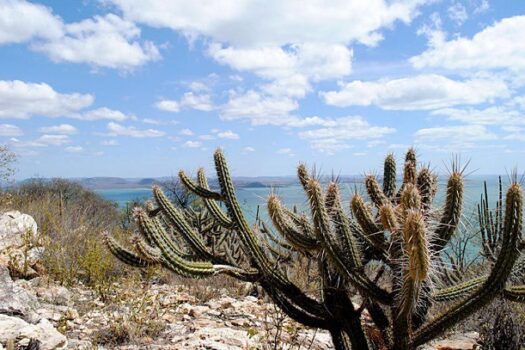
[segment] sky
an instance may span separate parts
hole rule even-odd
[[[95,176],[150,177],[175,175],[179,169],[213,168],[213,150],[223,148],[235,176],[292,175],[301,160],[325,173],[360,174],[380,169],[384,156],[392,151],[400,161],[408,147],[415,147],[420,159],[442,173],[457,154],[469,165],[469,170],[478,174],[502,174],[515,167],[525,170],[525,1],[457,0],[218,0],[141,0],[28,1],[0,0],[0,144],[7,144],[18,156],[16,177],[88,177]]]

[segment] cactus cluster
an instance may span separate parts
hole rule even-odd
[[[336,349],[413,349],[440,335],[449,328],[485,306],[493,299],[500,296],[516,301],[525,301],[525,285],[509,285],[513,277],[522,277],[525,273],[525,263],[518,260],[522,244],[522,187],[515,181],[509,185],[504,204],[501,198],[494,215],[484,201],[479,210],[485,253],[490,256],[491,268],[488,275],[444,286],[439,269],[444,266],[441,260],[442,253],[461,222],[463,204],[464,176],[458,166],[453,166],[446,185],[446,196],[442,208],[434,208],[433,201],[437,191],[437,176],[427,167],[418,168],[415,151],[410,148],[405,157],[402,184],[397,188],[396,163],[393,154],[385,158],[382,184],[371,174],[364,179],[367,196],[354,193],[348,209],[343,204],[338,183],[333,181],[323,186],[318,178],[309,173],[305,164],[299,165],[297,173],[308,199],[310,208],[309,215],[284,207],[278,196],[271,194],[266,202],[269,216],[277,233],[260,218],[254,225],[248,222],[236,196],[232,178],[222,151],[216,151],[214,157],[219,186],[218,192],[210,188],[203,169],[198,170],[196,182],[181,171],[179,175],[183,185],[201,198],[206,220],[199,220],[171,203],[158,186],[153,188],[155,204],[136,209],[134,214],[141,233],[133,238],[134,249],[128,249],[108,234],[104,235],[108,248],[122,261],[136,267],[160,265],[182,276],[197,278],[225,274],[241,280],[258,283],[272,300],[290,317],[307,326],[325,329],[330,332]],[[303,256],[316,265],[320,285],[317,295],[301,289],[286,273],[286,260],[291,256]],[[429,310],[435,303],[442,303],[440,315],[429,316]],[[371,321],[363,322],[363,311],[368,311]]]

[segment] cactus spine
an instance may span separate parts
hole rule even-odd
[[[107,233],[103,237],[110,251],[123,262],[141,268],[151,265],[160,265],[180,275],[197,278],[225,274],[241,280],[259,283],[269,296],[288,316],[305,325],[329,330],[337,350],[382,348],[400,350],[411,350],[440,335],[447,329],[484,306],[497,296],[520,302],[525,301],[525,285],[511,285],[508,281],[525,276],[525,259],[518,260],[520,250],[525,245],[521,242],[523,201],[521,186],[514,181],[508,189],[504,205],[501,193],[495,215],[488,208],[486,193],[478,210],[485,254],[492,263],[491,272],[475,279],[436,289],[436,275],[431,272],[439,267],[440,255],[460,224],[464,185],[463,174],[455,166],[448,180],[445,204],[439,211],[432,207],[437,188],[437,178],[427,166],[418,170],[415,150],[411,149],[406,154],[403,170],[403,182],[396,193],[396,163],[392,153],[385,158],[382,186],[374,176],[366,176],[364,182],[370,203],[357,193],[350,200],[351,216],[343,207],[338,184],[331,181],[323,191],[322,183],[301,164],[296,171],[308,198],[310,216],[285,208],[278,197],[272,193],[268,199],[267,208],[276,233],[258,217],[255,225],[249,224],[242,211],[224,155],[220,150],[215,152],[215,164],[220,190],[211,190],[203,170],[198,170],[196,182],[181,171],[179,175],[183,184],[202,199],[201,213],[207,213],[208,220],[205,225],[191,218],[191,213],[172,205],[159,187],[154,187],[153,192],[157,207],[149,205],[147,210],[137,209],[134,214],[140,233],[132,239],[134,249],[128,249]],[[287,276],[286,256],[304,256],[317,264],[321,285],[318,296],[303,291]],[[369,333],[362,323],[362,312],[366,308],[380,337],[368,338]],[[439,303],[452,302],[442,315],[427,317],[432,301]],[[355,308],[350,298],[355,294],[360,295],[363,305]],[[366,267],[373,261],[379,268],[373,275]],[[218,205],[219,201],[224,204],[226,212]]]

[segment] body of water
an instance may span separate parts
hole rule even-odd
[[[257,206],[261,206],[261,214],[263,218],[267,216],[265,208],[267,195],[272,192],[277,194],[280,197],[284,204],[291,208],[295,205],[300,209],[307,209],[308,202],[301,185],[290,185],[276,188],[260,187],[251,188],[247,187],[237,189],[237,195],[240,203],[244,210],[246,216],[251,219],[255,218]],[[473,213],[483,191],[483,182],[486,181],[491,206],[493,205],[498,195],[498,176],[493,175],[489,176],[475,176],[471,175],[466,177],[465,184],[465,207],[464,214],[467,215]],[[137,200],[143,200],[150,199],[152,195],[150,188],[135,188],[131,189],[110,189],[96,190],[100,195],[107,199],[115,202],[121,207],[125,207],[126,203]],[[343,197],[344,205],[348,208],[350,199],[355,191],[361,193],[365,193],[362,183],[344,183],[340,185]],[[446,179],[441,177],[438,194],[434,204],[438,205],[443,202],[446,192]],[[508,176],[503,176],[503,190],[504,193],[509,182]]]

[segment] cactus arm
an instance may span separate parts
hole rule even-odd
[[[462,174],[455,170],[449,178],[447,185],[447,193],[442,216],[433,241],[433,249],[436,251],[441,251],[448,242],[454,233],[460,221],[463,201],[463,196],[464,186]]]
[[[166,242],[173,251],[177,254],[188,260],[193,260],[198,258],[197,254],[187,253],[179,247],[178,243],[174,239],[173,235],[168,234],[161,222],[159,217],[155,217],[150,219],[151,220],[156,229],[160,234],[164,236]],[[142,232],[145,237],[146,233],[142,230]],[[152,237],[151,239],[152,243],[153,241]]]
[[[383,231],[380,228],[375,222],[371,212],[362,198],[359,194],[355,194],[351,201],[351,208],[355,218],[360,226],[367,237],[367,241],[371,243],[374,249],[380,252],[384,252],[385,250],[386,242]]]
[[[508,299],[508,300],[516,302],[525,302],[525,285],[521,285],[519,286],[513,286],[506,288],[505,289],[503,293],[504,298]]]
[[[305,164],[304,163],[300,163],[297,169],[298,180],[299,178],[300,183],[305,191],[307,190],[307,184],[310,179],[310,177],[308,173],[308,171]]]
[[[148,236],[152,237],[157,247],[162,251],[162,255],[164,258],[166,267],[178,274],[187,277],[203,277],[210,276],[216,273],[216,271],[212,263],[208,261],[189,261],[184,259],[171,249],[165,237],[157,231],[151,220],[144,211],[139,209],[136,212],[137,223],[145,233],[147,231]]]
[[[260,222],[260,231],[269,238],[270,241],[286,250],[290,251],[293,250],[293,246],[278,238],[271,228],[262,220]]]
[[[205,187],[200,186],[200,185],[195,183],[187,176],[182,169],[178,174],[181,181],[184,186],[190,191],[196,195],[202,198],[217,200],[221,200],[222,199],[220,194],[216,192],[212,191]]]
[[[393,154],[391,153],[386,156],[384,163],[383,184],[383,192],[387,197],[391,198],[395,195],[396,189],[396,162]]]
[[[487,280],[487,276],[475,278],[459,284],[449,287],[440,289],[435,292],[432,297],[433,300],[439,302],[454,300],[462,297],[466,295],[470,292],[476,289]]]
[[[467,317],[489,302],[504,289],[505,283],[512,271],[514,265],[519,256],[519,252],[517,247],[521,234],[523,220],[522,215],[523,205],[522,190],[519,184],[513,183],[507,192],[502,240],[502,245],[496,261],[487,280],[467,299],[459,303],[429,323],[423,326],[414,333],[414,337],[412,342],[412,346],[418,346],[425,343],[441,333],[461,320]]]
[[[154,197],[165,216],[168,220],[181,235],[184,240],[191,248],[198,255],[208,260],[215,258],[208,249],[202,239],[193,229],[187,221],[180,209],[176,208],[168,199],[159,186],[153,186],[153,193]]]
[[[430,263],[430,255],[426,238],[426,227],[422,213],[418,210],[412,210],[407,215],[406,220],[402,234],[405,253],[408,259],[403,274],[403,280],[401,289],[397,296],[397,300],[398,304],[393,326],[394,330],[394,348],[402,349],[407,348],[412,334],[412,318],[421,293],[422,286],[427,277]]]
[[[410,148],[407,152],[405,156],[405,161],[403,169],[403,181],[401,186],[396,196],[399,197],[407,184],[411,184],[416,185],[417,181],[417,168],[416,153],[414,149]]]
[[[267,280],[273,284],[286,298],[294,300],[294,303],[300,307],[313,313],[314,311],[324,313],[324,309],[318,302],[304,294],[296,285],[292,283],[286,278],[282,274],[272,263],[264,253],[262,249],[258,244],[257,239],[246,220],[243,214],[235,194],[235,191],[223,153],[218,149],[214,155],[214,159],[222,195],[230,216],[234,222],[241,242],[243,243],[244,249],[255,266]]]
[[[232,220],[223,212],[214,199],[203,198],[203,201],[206,207],[215,220],[222,226],[226,228],[232,228],[233,224]],[[197,173],[199,186],[209,191],[209,187],[207,179],[205,175],[204,169],[200,168]]]
[[[142,258],[124,247],[112,236],[105,230],[102,234],[103,240],[105,244],[113,255],[121,261],[128,265],[141,268],[150,266],[156,264]]]
[[[140,255],[146,260],[153,263],[158,263],[162,262],[162,253],[159,248],[155,247],[149,245],[144,238],[139,235],[135,235],[132,239],[132,243],[134,244],[135,248]]]
[[[291,245],[304,252],[313,250],[317,250],[320,246],[318,239],[314,237],[311,237],[305,234],[296,226],[291,218],[286,213],[278,197],[274,195],[270,195],[267,202],[269,215],[275,227],[281,234]]]
[[[483,276],[481,277],[475,278],[453,286],[445,288],[440,289],[435,292],[432,297],[435,301],[439,302],[453,300],[460,298],[466,295],[471,291],[475,289],[482,284],[487,280],[488,276]],[[525,257],[517,261],[514,265],[511,273],[509,279],[512,280],[518,280],[525,275]]]
[[[424,167],[418,174],[417,181],[417,187],[419,192],[421,196],[422,206],[424,210],[429,209],[434,198],[436,191],[435,189],[437,185],[435,178],[428,167]]]
[[[214,155],[215,165],[221,189],[221,193],[224,199],[229,215],[234,223],[245,251],[254,263],[256,268],[260,270],[263,274],[274,275],[279,279],[282,279],[273,267],[271,262],[258,244],[257,239],[244,216],[235,194],[235,190],[233,184],[225,158],[221,150],[217,150]]]
[[[332,197],[331,202],[331,206],[328,211],[332,222],[334,225],[334,230],[339,244],[343,253],[345,254],[347,263],[350,269],[358,268],[359,269],[363,267],[361,255],[356,239],[351,230],[349,219],[344,213],[341,202],[341,198],[338,186],[334,181],[328,187],[326,195]]]
[[[355,269],[351,271],[343,259],[343,254],[331,235],[328,214],[325,208],[320,186],[317,180],[310,179],[307,185],[309,200],[311,207],[315,229],[319,239],[322,243],[330,258],[341,274],[347,277],[352,284],[364,294],[369,295],[377,301],[383,304],[388,304],[392,302],[392,298],[391,294],[382,289],[375,284],[361,271]]]
[[[378,208],[387,203],[390,203],[387,197],[384,193],[379,184],[375,176],[371,175],[365,176],[365,186],[368,194],[370,198],[377,208]]]

